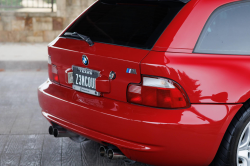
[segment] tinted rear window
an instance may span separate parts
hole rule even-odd
[[[201,34],[195,49],[194,52],[197,53],[222,54],[231,54],[246,55],[250,55],[250,18],[249,20],[250,12],[250,2],[238,2],[225,5],[217,9],[211,16],[205,26]]]
[[[99,1],[93,6],[74,23],[66,32],[77,32],[83,35],[90,37],[92,41],[112,44],[133,47],[145,49],[151,49],[159,37],[172,20],[181,9],[184,5],[184,3],[178,2],[168,2],[159,4],[155,3],[149,3],[145,4],[139,3],[115,3],[117,4],[104,3]],[[62,37],[68,37],[67,35]]]

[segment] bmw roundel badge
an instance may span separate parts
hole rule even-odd
[[[83,64],[87,66],[89,63],[88,57],[85,55],[84,56],[83,54],[82,59]]]

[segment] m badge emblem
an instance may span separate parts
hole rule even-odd
[[[133,74],[137,74],[137,73],[136,69],[127,68],[126,73]]]

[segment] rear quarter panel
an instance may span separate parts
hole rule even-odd
[[[202,54],[192,53],[198,39],[202,30],[210,16],[218,7],[234,2],[239,0],[193,0],[188,3],[180,12],[166,29],[155,45],[153,49],[150,53],[141,63],[141,73],[145,75],[151,75],[169,78],[179,83],[185,90],[189,98],[191,103],[245,103],[250,97],[250,89],[248,73],[250,72],[250,56],[234,55],[222,55]]]
[[[179,83],[183,87],[187,94],[189,98],[191,103],[243,103],[250,98],[250,79],[249,75],[250,71],[250,56],[230,55],[219,55],[197,54],[181,53],[159,52],[152,52],[142,61],[141,68],[141,73],[146,75],[150,75],[159,76],[171,79]]]

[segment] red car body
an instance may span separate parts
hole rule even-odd
[[[49,75],[50,79],[39,87],[38,92],[39,102],[42,109],[42,113],[49,122],[57,124],[67,129],[103,144],[107,143],[117,146],[129,159],[155,165],[208,165],[213,161],[227,128],[238,111],[250,97],[249,86],[250,77],[246,77],[250,71],[249,63],[250,57],[242,55],[231,55],[203,54],[193,53],[194,49],[202,30],[211,14],[220,6],[237,1],[235,0],[191,0],[177,15],[164,32],[151,50],[138,49],[96,42],[94,46],[90,47],[84,41],[58,37],[48,47],[52,62],[57,67],[60,84],[54,84],[51,72],[53,66],[49,64]],[[189,99],[191,107],[182,109],[162,109],[132,104],[127,102],[126,94],[129,83],[141,83],[141,75],[149,75],[167,78],[175,81],[184,89]],[[110,93],[104,93],[102,97],[94,96],[73,90],[70,85],[65,82],[66,76],[65,71],[70,70],[72,65],[84,67],[81,60],[83,54],[88,56],[90,63],[87,68],[100,71],[102,75],[108,77],[111,70],[117,73],[117,79],[110,82]],[[125,73],[127,67],[136,69],[139,74],[133,75]]]

